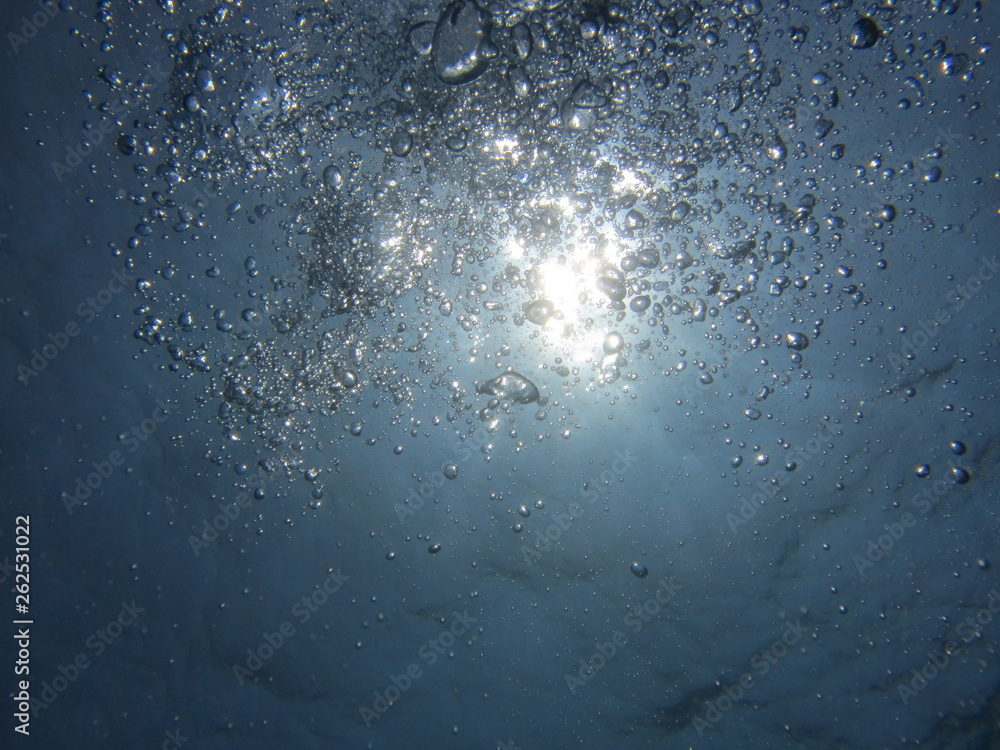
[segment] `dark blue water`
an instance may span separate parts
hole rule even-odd
[[[995,42],[1000,19],[991,3],[581,3],[565,0],[281,4],[16,2],[4,13],[5,79],[0,168],[0,374],[4,375],[0,547],[4,748],[775,748],[999,748],[997,524],[997,207],[1000,203]]]

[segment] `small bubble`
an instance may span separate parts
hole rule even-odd
[[[616,332],[610,332],[605,338],[603,344],[603,349],[606,354],[610,355],[618,353],[624,347],[624,339],[620,333]]]
[[[863,15],[852,27],[848,40],[848,44],[855,49],[866,49],[872,47],[880,39],[881,31],[873,19]]]
[[[413,138],[406,130],[398,130],[392,137],[390,143],[390,147],[394,155],[401,158],[406,157],[411,151],[413,144]]]
[[[649,572],[647,568],[641,564],[637,562],[633,562],[630,566],[630,570],[636,577],[641,578],[646,578]]]
[[[798,332],[790,332],[785,335],[785,343],[788,348],[797,351],[805,350],[809,345],[809,339],[805,334]]]
[[[449,136],[445,141],[445,144],[448,149],[454,152],[459,152],[465,149],[467,144],[467,137],[463,132],[462,134]]]
[[[339,188],[343,182],[343,176],[339,168],[334,165],[328,165],[323,172],[323,181],[326,186],[332,188]]]
[[[639,295],[631,300],[630,307],[634,312],[643,313],[650,307],[651,301],[650,297],[647,295]]]

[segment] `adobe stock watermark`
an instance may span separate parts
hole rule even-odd
[[[41,684],[38,694],[33,694],[29,678],[20,679],[16,687],[18,691],[14,696],[18,713],[14,717],[23,724],[27,721],[30,708],[30,718],[37,718],[41,711],[51,706],[93,663],[93,659],[98,658],[122,636],[126,629],[134,625],[145,609],[132,602],[121,602],[118,615],[87,638],[84,644],[87,650],[79,652],[70,663],[59,666],[57,675]]]
[[[297,632],[295,624],[290,618],[282,622],[273,633],[262,633],[262,640],[256,647],[247,649],[247,657],[243,664],[234,664],[232,669],[239,686],[245,685],[246,680],[256,675]],[[291,616],[303,627],[341,588],[351,578],[337,569],[333,571],[308,595],[304,596],[293,605],[290,611]]]
[[[569,690],[574,693],[593,679],[600,670],[607,666],[628,642],[627,629],[634,635],[639,633],[652,619],[658,615],[663,607],[672,601],[682,587],[671,577],[661,579],[655,594],[640,605],[633,608],[622,618],[623,629],[617,629],[604,641],[597,644],[592,654],[587,659],[581,658],[577,661],[579,665],[575,672],[568,672],[563,677]]]
[[[917,353],[940,335],[945,325],[955,319],[956,315],[964,309],[970,299],[989,281],[993,279],[1000,268],[1000,261],[994,256],[990,258],[983,258],[977,271],[969,276],[964,282],[957,285],[946,294],[946,306],[938,310],[932,318],[921,319],[918,324],[919,330],[914,331],[911,336],[909,330],[903,337],[899,355],[894,351],[889,354],[890,365],[897,370],[902,369],[908,361],[914,359]]]
[[[784,633],[769,646],[753,656],[750,661],[751,671],[744,672],[736,681],[727,685],[722,689],[723,695],[706,702],[707,707],[703,715],[696,714],[692,720],[692,725],[700,737],[704,736],[705,730],[714,727],[736,704],[742,700],[745,693],[756,685],[755,679],[766,675],[801,639],[808,632],[808,628],[802,626],[798,618],[795,622],[786,621]]]
[[[82,477],[78,477],[73,492],[61,492],[61,498],[68,514],[72,515],[76,506],[86,506],[88,500],[118,468],[126,463],[127,454],[117,449],[110,452],[104,460],[91,462],[92,472]],[[128,454],[133,453],[154,434],[169,415],[169,408],[158,398],[156,402],[157,408],[150,415],[119,436]]]
[[[37,348],[30,350],[31,358],[27,364],[19,364],[17,370],[17,380],[27,387],[32,378],[37,376],[69,346],[70,342],[83,332],[82,326],[92,323],[102,311],[110,305],[114,297],[126,289],[125,282],[132,280],[120,271],[115,270],[107,284],[94,294],[88,297],[75,308],[75,313],[82,323],[72,320],[68,321],[62,330],[48,333],[48,342]]]
[[[865,576],[868,569],[886,557],[905,535],[908,529],[913,528],[917,523],[917,517],[907,510],[900,516],[898,521],[884,525],[885,532],[874,539],[869,539],[864,555],[855,555],[851,558],[860,576]],[[963,484],[957,480],[947,481],[936,478],[933,482],[927,482],[921,491],[911,497],[910,502],[924,517],[931,510],[934,500],[939,500]],[[952,459],[948,462],[952,473],[962,472],[962,476],[968,477],[970,473],[967,467],[962,467],[960,459]]]
[[[219,514],[203,520],[201,531],[196,535],[191,533],[188,537],[188,542],[193,554],[197,557],[214,542],[239,518],[243,511],[252,506],[254,497],[263,497],[264,490],[267,485],[267,476],[258,470],[243,482],[254,491],[252,495],[250,491],[244,490],[237,494],[235,501],[229,504],[223,503],[218,503]]]
[[[413,660],[401,675],[389,675],[390,684],[384,690],[373,692],[374,699],[370,707],[365,706],[359,707],[359,713],[367,728],[371,727],[372,722],[385,714],[424,674],[420,661]],[[472,623],[478,622],[478,618],[470,616],[467,609],[461,613],[452,611],[452,623],[437,636],[428,640],[418,650],[417,655],[429,668],[455,644],[457,639],[468,631]]]
[[[820,427],[818,435],[809,438],[802,450],[794,449],[783,457],[785,466],[774,471],[770,479],[761,479],[756,482],[757,491],[748,498],[740,497],[738,514],[727,513],[726,520],[734,534],[740,527],[749,523],[757,514],[767,501],[775,498],[785,485],[795,477],[795,472],[807,465],[819,454],[823,452],[822,440],[828,438],[833,432],[825,421]],[[794,471],[789,471],[788,466],[794,466]]]
[[[1000,591],[995,587],[990,591],[988,603],[974,614],[969,616],[956,628],[956,634],[962,643],[948,640],[942,649],[929,651],[927,660],[921,667],[911,670],[911,677],[905,684],[897,685],[897,693],[904,706],[927,687],[929,683],[941,674],[961,650],[962,646],[980,637],[982,629],[991,623],[994,618],[1000,611]]]
[[[81,132],[79,141],[66,147],[66,157],[61,161],[52,160],[50,166],[57,181],[62,182],[66,176],[81,166],[86,158],[100,146],[110,134],[119,128],[117,120],[122,119],[133,109],[119,103],[108,107],[108,112],[100,120],[96,127],[84,127]],[[171,71],[166,68],[153,70],[150,80],[145,83],[149,90],[160,86],[169,76]]]
[[[950,124],[946,130],[944,127],[938,129],[937,133],[948,145],[952,146],[960,140],[961,136],[953,132]]]
[[[445,461],[439,471],[434,471],[429,474],[426,481],[415,488],[411,487],[407,496],[402,502],[397,502],[393,507],[397,517],[401,522],[414,515],[428,502],[433,500],[442,487],[450,480],[457,478],[458,472],[458,466],[452,461]],[[455,461],[461,461],[471,457],[473,451],[470,442],[477,451],[489,442],[489,436],[485,430],[475,428],[467,439],[459,443],[454,449]]]
[[[164,732],[164,739],[160,745],[160,750],[177,750],[189,741],[190,737],[181,734],[179,730],[168,730]]]
[[[17,54],[21,47],[27,44],[38,35],[61,10],[59,3],[49,0],[37,0],[36,5],[39,9],[30,15],[25,15],[20,18],[20,34],[13,32],[8,32],[7,37],[10,47],[7,53],[8,57]]]
[[[586,506],[577,501],[570,501],[566,506],[565,511],[553,511],[550,515],[552,522],[542,530],[536,529],[530,532],[534,539],[530,547],[527,541],[521,544],[520,551],[524,560],[530,564],[536,564],[574,523],[586,515],[589,507],[593,507],[603,496],[594,486],[606,486],[616,479],[625,475],[637,459],[627,450],[625,452],[617,451],[610,467],[591,479],[580,490],[580,499],[588,501]]]

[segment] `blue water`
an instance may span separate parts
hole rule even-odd
[[[15,1],[5,14],[4,158],[0,160],[0,372],[4,377],[0,542],[5,710],[0,747],[153,748],[995,748],[998,740],[997,414],[997,207],[1000,201],[994,5],[964,1],[883,5],[578,3],[567,0],[434,4],[39,3]]]

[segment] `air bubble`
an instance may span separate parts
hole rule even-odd
[[[637,562],[633,562],[630,566],[630,570],[636,577],[641,578],[646,578],[649,572],[647,568],[641,564]]]
[[[401,158],[406,157],[411,151],[413,144],[413,139],[411,135],[404,130],[398,130],[392,137],[390,143],[390,147],[394,155]]]
[[[788,348],[797,351],[805,350],[809,345],[809,340],[807,336],[800,332],[790,332],[785,334],[785,343]]]
[[[869,17],[865,16],[858,19],[852,27],[848,40],[848,44],[852,47],[858,49],[866,49],[875,45],[880,38],[881,32],[874,20]]]

